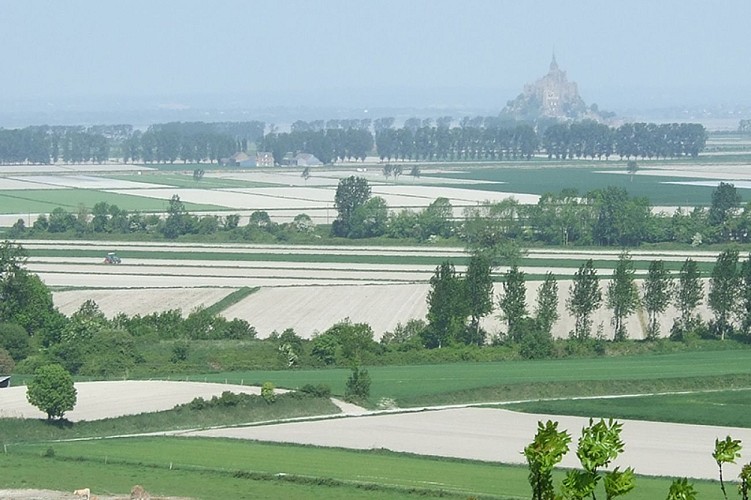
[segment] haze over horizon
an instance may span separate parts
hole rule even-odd
[[[746,24],[751,12],[749,0],[731,0],[718,4],[675,0],[622,2],[586,0],[571,4],[545,0],[525,2],[470,0],[459,4],[447,0],[375,1],[317,0],[204,2],[196,0],[133,1],[118,3],[93,1],[5,0],[0,4],[0,29],[4,35],[0,50],[5,69],[0,90],[0,125],[33,124],[37,120],[104,112],[130,119],[144,112],[161,112],[166,116],[191,116],[189,110],[220,110],[234,116],[241,110],[272,116],[275,109],[301,109],[345,113],[400,109],[442,110],[495,115],[528,84],[546,73],[552,52],[586,101],[617,112],[680,106],[750,106],[751,48],[746,41]],[[265,119],[251,114],[245,119]]]

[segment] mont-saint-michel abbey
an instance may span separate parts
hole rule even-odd
[[[522,93],[513,100],[508,102],[501,114],[522,120],[536,120],[542,118],[561,120],[568,120],[593,119],[602,121],[608,113],[600,113],[596,104],[588,107],[579,94],[577,83],[568,80],[566,72],[559,67],[554,53],[551,60],[548,73],[534,82],[525,85]]]

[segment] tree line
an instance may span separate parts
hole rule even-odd
[[[592,328],[592,314],[604,305],[611,313],[611,339],[621,342],[629,337],[625,320],[641,309],[647,314],[646,340],[660,339],[660,319],[671,304],[678,311],[669,333],[671,340],[685,341],[697,337],[723,339],[731,337],[744,341],[751,339],[751,254],[742,262],[736,249],[727,249],[718,255],[708,282],[707,303],[714,317],[705,321],[695,310],[705,301],[705,287],[697,262],[690,258],[686,259],[677,273],[671,273],[662,260],[653,260],[641,286],[637,285],[634,263],[627,252],[621,253],[604,290],[592,260],[588,258],[576,271],[565,302],[565,309],[575,320],[574,329],[569,332],[569,338],[578,342],[588,342],[595,338]],[[527,302],[526,276],[516,264],[512,265],[502,278],[502,292],[496,300],[493,294],[492,263],[478,253],[470,258],[465,274],[459,274],[449,260],[437,267],[430,281],[431,287],[427,297],[428,310],[425,323],[414,331],[410,341],[419,341],[425,348],[439,348],[454,344],[485,345],[489,334],[480,327],[481,319],[497,310],[506,330],[494,341],[520,344],[520,354],[527,358],[545,358],[553,355],[552,327],[558,319],[558,284],[554,274],[548,272],[538,289],[536,301],[532,309]],[[607,334],[598,328],[597,338]]]
[[[721,182],[712,194],[710,206],[678,211],[672,214],[654,213],[647,198],[629,196],[625,189],[611,186],[579,196],[575,190],[544,194],[536,205],[522,205],[512,198],[496,202],[485,202],[463,209],[459,215],[448,199],[440,197],[422,210],[405,209],[392,212],[383,198],[372,195],[369,183],[363,177],[351,176],[340,180],[334,199],[337,215],[330,228],[330,236],[356,239],[380,237],[421,241],[452,238],[462,242],[471,250],[481,250],[496,258],[525,245],[584,246],[637,246],[643,243],[675,242],[694,245],[731,242],[746,243],[751,241],[751,204],[742,205],[740,195],[732,184]],[[14,238],[28,237],[36,232],[88,234],[97,233],[137,233],[161,235],[171,240],[184,235],[210,235],[226,230],[240,239],[269,242],[322,236],[329,228],[316,225],[308,215],[299,213],[290,224],[276,224],[266,211],[255,211],[243,225],[238,214],[197,216],[189,212],[177,196],[172,196],[165,216],[126,211],[105,202],[98,202],[92,209],[82,206],[73,212],[59,206],[47,215],[40,215],[30,229],[21,218],[10,229],[9,235]],[[384,165],[384,172],[396,176],[400,166]]]
[[[733,184],[721,182],[713,192],[709,208],[699,207],[689,210],[680,209],[672,214],[654,213],[647,197],[631,197],[625,189],[612,186],[579,195],[576,190],[565,189],[559,193],[544,193],[536,205],[522,205],[512,198],[497,202],[485,202],[473,207],[466,207],[459,216],[448,199],[439,198],[421,211],[407,209],[391,213],[385,199],[372,196],[367,179],[351,176],[340,181],[334,197],[338,215],[331,228],[334,236],[353,238],[379,237],[427,239],[457,237],[470,247],[490,248],[513,244],[528,244],[598,246],[637,246],[643,243],[672,242],[692,244],[751,241],[751,204],[742,205],[740,195]],[[384,174],[397,175],[389,165],[385,165]]]
[[[22,129],[0,129],[0,163],[101,162],[111,158],[143,163],[214,162],[255,145],[258,150],[272,152],[276,164],[283,165],[285,154],[310,153],[326,164],[347,160],[363,160],[368,154],[376,154],[383,160],[445,161],[466,160],[506,160],[529,159],[534,155],[544,153],[551,159],[597,158],[606,159],[615,154],[622,158],[657,158],[696,157],[705,147],[706,131],[702,125],[686,123],[678,124],[628,123],[615,128],[590,120],[578,122],[554,123],[538,127],[493,117],[464,118],[453,128],[450,117],[441,117],[433,124],[432,120],[407,119],[401,128],[394,128],[392,118],[369,120],[335,120],[292,123],[290,132],[278,132],[274,126],[265,134],[266,124],[260,121],[207,123],[203,122],[175,122],[151,125],[146,131],[135,130],[129,125],[81,127],[59,127],[39,126]]]
[[[134,130],[131,125],[61,126],[34,126],[21,129],[0,129],[0,164],[14,164],[18,163],[47,164],[60,161],[70,163],[103,162],[113,158],[129,161],[149,163],[171,163],[178,160],[189,162],[215,161],[247,149],[250,144],[258,142],[264,135],[265,123],[258,121],[244,122],[176,122],[151,125],[146,131]]]

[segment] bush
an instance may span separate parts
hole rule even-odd
[[[28,356],[30,352],[30,339],[29,335],[24,328],[17,324],[13,323],[0,323],[0,348],[4,348],[16,362],[20,361]]]
[[[307,384],[300,388],[301,392],[314,396],[314,397],[327,398],[331,397],[331,389],[328,385],[324,384],[313,385],[311,384]]]
[[[224,391],[219,398],[212,398],[212,402],[217,406],[232,407],[236,406],[241,403],[242,399],[240,395],[233,393],[230,391]]]
[[[345,391],[345,397],[348,401],[363,400],[367,399],[370,394],[371,379],[367,370],[358,367],[354,367],[347,381]]]
[[[15,367],[15,363],[13,359],[6,349],[0,348],[0,374],[8,374],[12,373]]]
[[[540,330],[536,329],[522,335],[519,350],[521,357],[525,359],[543,359],[552,357],[554,352],[554,342],[550,334]]]
[[[268,381],[263,383],[261,390],[261,395],[264,400],[268,403],[273,403],[276,399],[274,383]]]
[[[187,361],[190,350],[189,344],[184,341],[176,341],[172,348],[172,353],[170,358],[170,362],[175,363]]]

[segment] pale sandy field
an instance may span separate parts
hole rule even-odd
[[[78,188],[79,189],[150,189],[168,187],[164,185],[115,179],[100,176],[84,175],[35,175],[37,176],[19,177],[15,177],[7,178],[6,180],[24,181],[36,184],[32,189]],[[0,183],[0,189],[5,189],[2,183]]]
[[[92,300],[96,302],[100,309],[107,317],[111,318],[120,313],[130,316],[138,314],[144,315],[153,312],[160,312],[179,308],[185,316],[198,307],[207,307],[217,302],[231,293],[234,289],[214,288],[178,288],[166,290],[119,289],[97,290],[74,290],[54,292],[53,296],[55,305],[63,314],[70,315],[76,311],[87,300]]]
[[[525,463],[521,452],[535,434],[538,421],[551,419],[560,423],[559,428],[569,430],[575,444],[582,427],[588,423],[587,419],[578,417],[526,414],[499,409],[481,408],[455,408],[435,411],[367,416],[310,422],[288,423],[255,427],[210,430],[187,433],[196,436],[224,437],[360,449],[386,449],[399,452],[519,464]],[[716,479],[717,467],[711,455],[715,439],[730,435],[746,443],[751,442],[751,429],[732,428],[623,420],[622,438],[626,444],[625,451],[612,465],[622,467],[633,466],[638,474]],[[574,452],[569,452],[561,464],[564,468],[580,466]],[[726,468],[726,477],[736,477],[739,471],[738,464]]]
[[[225,317],[245,319],[256,328],[261,339],[292,326],[300,336],[308,338],[345,318],[370,324],[377,339],[400,323],[425,317],[429,280],[436,269],[431,265],[368,264],[327,263],[126,259],[120,266],[108,266],[86,258],[33,258],[27,265],[49,285],[60,287],[85,287],[90,290],[55,291],[54,300],[66,313],[75,310],[88,298],[97,301],[108,316],[123,312],[144,314],[177,308],[187,313],[198,305],[215,303],[222,295],[244,286],[259,286],[260,290],[224,311]],[[278,252],[356,255],[428,255],[455,256],[464,254],[461,249],[391,248],[347,247],[278,247],[259,245],[234,245],[221,248],[224,253]],[[572,281],[559,280],[559,320],[552,331],[556,337],[567,337],[574,326],[574,320],[564,308]],[[618,251],[578,252],[569,250],[558,252],[542,251],[529,253],[532,258],[558,258],[582,261],[586,258],[617,257]],[[215,251],[220,248],[207,245],[174,245],[125,243],[122,249],[159,250],[189,253],[195,251]],[[648,260],[661,257],[683,260],[687,256],[711,262],[715,255],[707,252],[633,252],[634,260]],[[611,312],[603,306],[592,315],[593,336],[599,331],[607,338],[612,337]],[[643,338],[647,320],[643,311],[629,317],[625,322],[631,338]],[[492,335],[505,333],[506,327],[497,310],[483,320],[483,327]],[[69,248],[101,249],[103,255],[114,246],[107,242],[67,242],[60,245]],[[521,269],[528,274],[541,274],[547,270],[561,275],[572,275],[576,268],[542,268],[530,266]],[[527,285],[528,312],[533,314],[539,282],[529,281]],[[671,307],[660,319],[662,334],[667,335],[677,312]],[[599,274],[604,299],[611,271],[604,269]],[[28,247],[45,248],[56,242],[31,242]],[[496,284],[494,294],[496,300],[502,293],[502,285]],[[707,307],[698,309],[705,319],[711,317]],[[457,266],[457,272],[464,272],[464,266]]]
[[[64,415],[70,421],[96,420],[170,409],[179,404],[187,403],[198,397],[209,399],[214,396],[220,396],[225,390],[237,393],[260,394],[260,387],[240,385],[177,381],[102,381],[98,382],[78,382],[74,384],[77,390],[77,404],[73,410]],[[0,417],[25,418],[47,418],[45,414],[26,401],[26,386],[18,386],[0,390]]]

